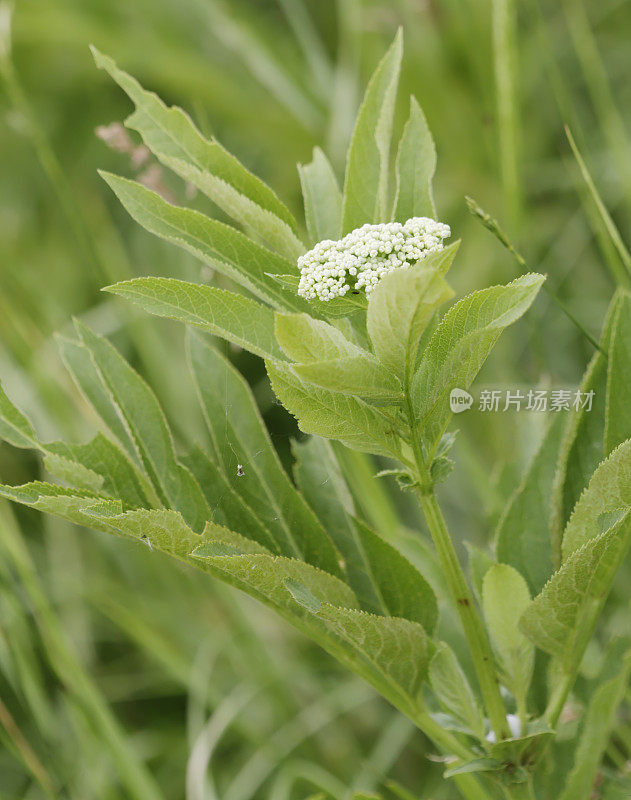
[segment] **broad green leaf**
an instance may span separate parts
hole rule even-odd
[[[4,440],[16,447],[29,449],[33,447],[36,437],[34,430],[30,422],[13,404],[9,399],[0,385],[0,439]]]
[[[584,394],[593,393],[592,410],[581,409],[570,411],[567,427],[560,450],[559,461],[554,481],[551,519],[554,563],[556,567],[561,563],[561,544],[563,531],[575,505],[597,466],[606,455],[604,451],[604,433],[606,413],[607,358],[604,354],[609,350],[612,329],[622,294],[618,290],[610,303],[600,340],[601,353],[596,351],[589,364],[578,390]]]
[[[565,670],[570,671],[577,668],[593,629],[610,589],[615,575],[629,547],[629,535],[631,528],[627,515],[598,537],[590,539],[571,554],[525,611],[520,620],[520,629],[541,649],[559,658]]]
[[[267,370],[274,392],[284,406],[297,419],[299,427],[302,431],[338,440],[355,450],[396,458],[400,456],[397,431],[391,422],[377,410],[358,398],[331,392],[306,383],[293,372],[291,365],[280,362],[268,362]]]
[[[582,725],[582,731],[576,751],[573,768],[568,777],[559,800],[588,800],[592,797],[595,784],[603,756],[610,742],[610,737],[616,721],[616,713],[626,694],[631,670],[631,652],[627,652],[623,658],[617,675],[596,688],[590,700]]]
[[[44,453],[44,466],[51,475],[63,483],[80,490],[90,490],[98,493],[103,491],[104,477],[84,466],[76,460],[53,453]],[[139,505],[147,505],[146,501]],[[135,503],[132,507],[139,504]]]
[[[369,574],[380,600],[381,613],[394,617],[399,617],[420,623],[429,635],[433,634],[437,624],[438,616],[437,600],[433,590],[422,575],[401,553],[375,533],[358,519],[353,519],[359,547],[361,551],[365,569]]]
[[[366,223],[386,222],[390,216],[387,200],[391,137],[396,96],[403,48],[401,29],[390,48],[371,77],[358,115],[348,151],[343,203],[343,218],[342,233],[345,234]]]
[[[599,465],[575,507],[565,529],[562,545],[562,552],[564,560],[589,540],[593,539],[617,521],[616,517],[628,514],[631,509],[631,440],[628,440],[615,449],[608,458]]]
[[[605,455],[609,454],[622,442],[631,438],[631,389],[629,379],[631,372],[631,295],[626,293],[621,295],[613,322],[607,369],[607,389],[604,443]]]
[[[348,340],[339,329],[323,321],[315,319],[307,314],[293,314],[275,313],[275,334],[279,344],[288,358],[299,363],[307,363],[344,357],[354,357],[362,354],[362,350]]]
[[[94,525],[90,518],[84,514],[84,509],[101,501],[107,503],[108,499],[88,490],[71,489],[48,483],[35,481],[30,483],[18,486],[0,485],[0,497],[25,505],[47,514],[53,515],[82,526],[88,526],[103,531],[109,531],[108,527],[98,522]]]
[[[433,139],[422,110],[415,97],[410,96],[410,114],[399,143],[396,164],[396,173],[397,183],[394,219],[402,223],[413,217],[428,217],[436,219],[437,215],[433,197],[432,182],[436,167],[436,152]]]
[[[358,356],[293,365],[293,370],[300,378],[321,388],[349,395],[370,399],[379,404],[401,403],[404,399],[402,387],[396,376],[385,367],[375,358],[367,353]]]
[[[447,769],[443,774],[444,779],[466,774],[492,772],[499,771],[503,766],[501,761],[488,757],[480,757]]]
[[[468,389],[503,330],[522,316],[534,300],[544,280],[544,276],[532,273],[524,275],[505,286],[498,286],[472,293],[451,307],[441,321],[431,339],[414,377],[412,390],[415,413],[426,448],[432,453],[451,417],[449,397],[453,388]]]
[[[280,550],[273,535],[264,522],[259,519],[241,495],[235,490],[225,474],[211,458],[199,448],[195,448],[183,461],[193,474],[205,495],[212,513],[212,522],[231,529],[260,544],[272,553],[280,554]]]
[[[336,656],[363,677],[399,708],[408,712],[421,701],[421,688],[426,677],[433,647],[421,625],[402,618],[377,616],[353,608],[343,607],[321,600],[317,593],[312,593],[307,586],[299,590],[294,582],[287,589],[292,598],[315,618],[324,622],[329,632],[346,644],[346,657]]]
[[[181,515],[171,510],[142,510],[120,513],[115,504],[104,502],[88,506],[83,513],[97,525],[150,544],[152,549],[159,550],[199,566],[274,608],[297,627],[312,637],[345,664],[367,680],[406,713],[413,714],[418,708],[421,687],[433,649],[421,625],[404,619],[372,616],[356,609],[356,600],[351,590],[336,578],[301,561],[252,552],[245,554],[221,537],[215,541],[223,547],[213,547],[213,526],[208,526],[203,536],[196,535],[185,523]]]
[[[298,166],[304,200],[305,214],[308,232],[313,243],[328,239],[337,241],[341,235],[342,213],[342,197],[335,174],[326,156],[319,147],[314,147],[312,162],[308,164]]]
[[[41,443],[31,423],[11,402],[0,387],[0,436],[16,446],[37,450],[42,454],[46,468],[52,475],[78,489],[86,489],[121,500],[126,506],[133,507],[151,505],[156,499],[147,480],[116,445],[100,433],[86,444],[68,444],[63,442]]]
[[[558,454],[566,423],[564,415],[559,413],[554,416],[521,484],[511,498],[498,525],[496,536],[496,548],[497,558],[500,562],[511,565],[527,579],[530,589],[537,594],[552,574],[556,559],[553,560],[550,518],[552,507],[552,487],[557,465]]]
[[[356,294],[348,293],[346,295],[334,298],[328,301],[321,301],[317,299],[312,299],[308,301],[310,315],[323,319],[331,319],[351,316],[365,311],[367,307],[367,302],[365,294],[361,293]],[[300,275],[279,275],[270,273],[269,277],[285,288],[297,294],[300,281]]]
[[[421,700],[421,689],[426,678],[433,647],[424,629],[420,624],[401,618],[377,616],[350,608],[340,608],[324,602],[316,616],[325,620],[329,629],[343,640],[354,651],[351,657],[355,664],[354,670],[376,688],[387,698],[401,709],[409,708],[410,702],[419,704]]]
[[[348,581],[364,610],[383,615],[403,617],[420,623],[431,635],[437,624],[437,602],[433,591],[415,567],[397,550],[382,539],[354,516],[353,502],[329,442],[318,437],[311,437],[306,443],[293,443],[293,450],[296,456],[295,472],[297,481],[305,497],[331,535],[344,560]]]
[[[453,292],[440,273],[431,268],[431,256],[412,268],[394,270],[383,277],[370,295],[367,314],[367,327],[374,351],[380,361],[405,383],[409,382],[416,364],[419,343],[422,335],[438,307],[452,296]]]
[[[438,645],[429,667],[429,682],[439,701],[445,710],[461,722],[480,739],[484,739],[484,719],[478,702],[454,653],[448,645],[442,642]]]
[[[80,342],[61,337],[57,337],[62,358],[84,398],[92,407],[109,431],[121,445],[125,451],[136,464],[141,463],[137,448],[131,434],[98,370],[93,362],[89,350]]]
[[[321,602],[328,601],[335,605],[351,608],[356,607],[357,602],[351,590],[341,581],[333,576],[299,560],[260,554],[253,554],[222,556],[203,556],[204,549],[195,550],[194,556],[198,563],[208,565],[219,571],[223,577],[264,602],[273,605],[286,616],[299,616],[311,623],[311,619],[301,612],[301,608],[287,588],[286,580],[293,581],[292,585],[301,584],[309,595]]]
[[[153,392],[110,343],[78,322],[77,330],[83,344],[89,351],[101,377],[132,434],[143,464],[162,503],[180,512],[194,530],[201,531],[210,516],[210,509],[199,486],[189,471],[178,463],[171,434],[162,410]]]
[[[299,489],[320,520],[323,526],[330,534],[344,561],[348,582],[356,595],[363,609],[377,613],[383,612],[382,601],[378,590],[373,581],[366,556],[363,551],[357,528],[352,519],[355,512],[352,496],[329,442],[321,437],[310,437],[303,442],[292,441],[292,451],[295,457],[294,474]]]
[[[296,223],[289,211],[269,187],[251,173],[216,141],[204,139],[189,117],[178,107],[168,108],[154,93],[144,90],[135,79],[118,68],[113,60],[92,48],[97,66],[106,70],[128,95],[137,108],[126,121],[126,125],[139,133],[147,146],[161,162],[205,193],[232,218],[253,230],[293,262],[304,252],[304,247],[295,234]]]
[[[274,333],[274,313],[272,309],[242,295],[212,287],[169,278],[146,277],[134,279],[109,286],[105,290],[129,299],[150,313],[194,325],[230,341],[263,358],[283,359],[283,355],[277,343]]]
[[[434,648],[421,625],[404,619],[371,615],[356,609],[356,600],[350,589],[334,577],[296,560],[253,554],[255,555],[206,556],[197,559],[228,581],[271,606],[319,643],[344,664],[369,682],[402,711],[411,715],[418,711],[421,689]]]
[[[73,465],[79,465],[101,478],[100,492],[113,498],[121,500],[125,507],[145,507],[154,503],[156,498],[149,483],[122,451],[100,433],[86,444],[69,444],[62,442],[56,442],[40,446],[45,455],[45,463],[50,472],[60,478],[63,465],[59,459]]]
[[[221,555],[236,555],[259,554],[274,556],[271,552],[261,544],[234,531],[212,522],[208,522],[202,536],[203,543],[198,545],[192,553],[193,557],[198,558]]]
[[[102,171],[101,174],[133,219],[150,232],[183,248],[218,271],[277,308],[301,311],[308,308],[307,302],[269,277],[268,273],[285,273],[292,270],[292,264],[251,239],[231,226],[210,218],[195,210],[172,205],[159,195],[136,182]]]
[[[340,574],[339,555],[330,538],[302,497],[296,490],[282,467],[247,383],[219,352],[196,335],[190,335],[189,350],[191,366],[198,390],[200,401],[220,464],[230,484],[274,537],[278,551],[285,555],[300,558],[334,574]],[[238,475],[239,463],[244,474]]]
[[[190,560],[189,555],[202,541],[202,537],[189,527],[180,513],[171,509],[150,510],[142,509],[129,511],[122,513],[110,504],[87,506],[83,513],[96,522],[124,535],[150,544],[152,549],[159,550],[184,560]]]
[[[517,623],[523,613],[530,604],[531,600],[529,589],[522,575],[509,565],[497,564],[490,568],[484,577],[482,595],[482,604],[491,643],[503,672],[506,684],[515,697],[524,702],[534,666],[534,647],[519,629]]]

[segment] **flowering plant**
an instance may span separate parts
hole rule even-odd
[[[182,110],[169,108],[98,51],[94,57],[135,102],[128,124],[160,162],[209,197],[239,228],[174,205],[141,184],[108,174],[102,175],[131,215],[149,231],[189,251],[240,287],[238,292],[165,278],[139,278],[107,288],[156,315],[176,319],[263,357],[275,395],[311,438],[298,444],[294,480],[283,470],[248,385],[210,338],[190,333],[187,352],[211,444],[180,454],[153,391],[108,341],[78,322],[74,339],[61,339],[62,355],[84,397],[101,419],[103,431],[86,444],[42,443],[27,418],[0,392],[0,435],[15,446],[39,450],[49,473],[60,481],[1,487],[2,496],[86,526],[142,541],[241,589],[271,607],[367,681],[425,733],[444,761],[446,775],[466,799],[589,797],[631,669],[631,650],[619,648],[586,715],[590,722],[575,739],[563,774],[548,765],[566,763],[570,734],[562,717],[617,571],[631,542],[631,442],[613,414],[629,390],[619,379],[630,351],[629,296],[615,296],[599,349],[586,374],[583,390],[605,385],[605,420],[596,436],[578,408],[566,427],[553,421],[530,470],[502,516],[493,553],[476,555],[471,582],[465,575],[434,491],[451,470],[450,394],[469,388],[504,329],[519,319],[534,301],[545,278],[530,272],[508,284],[476,291],[440,312],[453,293],[445,278],[459,244],[443,245],[451,230],[436,220],[432,189],[436,153],[423,115],[414,98],[397,150],[394,191],[389,182],[393,114],[402,49],[399,35],[370,80],[350,145],[343,193],[322,150],[300,171],[311,250],[307,251],[300,226],[278,197],[214,140],[205,140]],[[385,471],[416,496],[435,547],[436,567],[425,574],[382,535],[372,530],[356,508],[341,468],[347,448],[386,460]],[[458,615],[463,638],[438,619]],[[612,774],[609,791],[616,792],[622,782]]]

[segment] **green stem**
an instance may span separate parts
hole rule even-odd
[[[487,713],[497,741],[508,738],[510,734],[507,727],[506,712],[494,666],[493,656],[487,633],[475,604],[433,489],[427,489],[429,477],[422,445],[418,432],[408,381],[405,392],[406,408],[411,434],[411,443],[416,464],[418,483],[417,493],[424,516],[435,546],[443,574],[457,608],[472,658]]]
[[[493,665],[493,657],[488,637],[458,559],[441,511],[434,493],[427,494],[420,491],[418,495],[425,518],[437,551],[443,572],[456,605],[472,657],[480,688],[493,730],[498,741],[508,737],[505,707],[499,690],[499,686]]]

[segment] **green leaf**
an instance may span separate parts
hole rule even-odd
[[[615,575],[629,547],[629,531],[628,516],[619,521],[598,537],[590,539],[571,554],[525,611],[520,620],[520,629],[541,649],[559,658],[566,672],[577,668],[593,629],[610,589]]]
[[[87,506],[83,512],[89,519],[110,529],[137,540],[150,544],[152,549],[159,550],[180,559],[190,561],[189,554],[199,545],[202,537],[189,527],[180,513],[169,509],[153,510],[139,509],[122,513],[110,504]]]
[[[521,317],[533,302],[544,280],[544,276],[533,273],[524,275],[505,286],[498,286],[472,293],[451,307],[438,326],[429,343],[413,381],[412,394],[416,416],[426,448],[431,453],[442,435],[451,417],[449,397],[453,388],[468,389],[504,329]]]
[[[610,453],[622,442],[631,438],[631,391],[629,381],[631,373],[631,295],[624,293],[620,297],[614,319],[608,356],[604,446],[606,456]]]
[[[25,505],[47,514],[53,515],[82,526],[88,526],[103,531],[109,531],[108,526],[98,523],[93,524],[90,518],[84,514],[84,509],[98,502],[113,502],[91,491],[65,488],[57,485],[37,481],[18,486],[0,485],[0,497]]]
[[[169,278],[148,277],[129,280],[109,286],[104,290],[131,300],[149,313],[194,325],[234,343],[255,354],[265,358],[283,359],[283,354],[278,346],[274,332],[274,311],[267,307],[242,295],[212,287]]]
[[[210,516],[210,510],[199,486],[189,471],[178,463],[171,434],[162,410],[153,392],[140,376],[135,372],[110,343],[78,322],[76,327],[83,344],[89,351],[102,380],[131,432],[145,469],[161,501],[166,505],[180,512],[194,530],[201,531]]]
[[[266,366],[273,390],[283,405],[298,421],[299,428],[304,432],[315,434],[340,441],[353,449],[396,458],[400,457],[397,432],[390,421],[378,411],[359,399],[315,387],[306,383],[294,373],[290,364],[267,361]]]
[[[549,578],[554,568],[550,523],[554,477],[556,473],[558,454],[566,423],[564,415],[559,413],[554,415],[541,444],[532,461],[522,482],[511,498],[500,520],[496,535],[496,551],[498,560],[513,567],[527,579],[530,589],[537,594]]]
[[[327,533],[289,479],[282,467],[247,383],[219,352],[196,335],[191,335],[188,340],[191,367],[199,393],[200,401],[219,463],[231,486],[243,499],[273,536],[278,551],[284,555],[298,557],[333,574],[341,574],[339,564],[340,556]],[[244,474],[238,475],[239,463]]]
[[[422,110],[415,97],[410,96],[410,116],[404,128],[399,145],[396,163],[397,188],[394,215],[394,219],[402,223],[413,217],[427,217],[438,219],[433,197],[432,182],[436,167],[436,152],[433,139]]]
[[[132,460],[137,464],[141,463],[135,443],[125,422],[121,417],[108,389],[92,360],[89,350],[79,342],[62,337],[58,337],[58,343],[62,358],[84,398],[100,418],[110,432],[120,444]]]
[[[426,678],[433,647],[421,625],[402,618],[377,616],[350,608],[340,608],[324,602],[316,616],[326,621],[328,629],[345,642],[351,651],[351,660],[346,660],[347,665],[354,663],[353,669],[382,693],[385,697],[402,710],[409,709],[411,704],[418,705],[421,701],[421,688]]]
[[[323,321],[315,319],[307,314],[286,314],[277,312],[275,316],[275,334],[279,344],[288,358],[299,363],[307,363],[344,357],[352,357],[360,355],[364,352],[348,340],[339,329]]]
[[[14,406],[5,393],[0,383],[0,438],[6,441],[16,447],[29,449],[35,446],[36,435],[32,426],[28,419]]]
[[[294,474],[299,489],[325,528],[330,534],[344,561],[347,578],[363,609],[377,613],[384,612],[381,597],[370,570],[367,558],[363,550],[358,530],[352,518],[355,512],[352,496],[330,444],[327,440],[319,437],[310,437],[303,442],[292,440],[292,451],[295,457]]]
[[[276,609],[279,613],[318,642],[344,664],[369,682],[394,704],[406,713],[411,714],[418,710],[421,688],[433,650],[422,626],[409,620],[371,615],[356,609],[356,600],[350,589],[339,580],[302,562],[291,559],[256,554],[252,555],[208,556],[196,559],[216,574]]]
[[[502,769],[502,763],[495,759],[487,757],[480,757],[448,769],[443,774],[443,778],[449,778],[460,775],[465,774],[483,772],[493,772]]]
[[[483,580],[482,603],[491,642],[503,672],[507,686],[516,698],[524,700],[531,680],[534,663],[534,647],[518,628],[517,622],[531,602],[530,593],[526,582],[519,572],[505,564],[496,564],[488,570]]]
[[[399,30],[393,43],[370,79],[362,104],[359,110],[348,153],[344,191],[342,234],[346,233],[366,223],[386,222],[390,216],[387,201],[390,149],[394,111],[403,47],[401,30]]]
[[[614,519],[609,522],[610,516],[628,514],[631,509],[631,439],[617,447],[608,458],[600,464],[591,479],[588,486],[577,503],[565,529],[562,545],[562,552],[564,560],[589,540],[595,538],[618,519]]]
[[[161,162],[202,191],[231,217],[243,225],[253,230],[293,262],[304,252],[304,247],[295,234],[296,224],[292,215],[269,187],[245,169],[243,165],[217,142],[204,139],[189,117],[178,107],[168,108],[154,93],[144,90],[135,79],[118,68],[113,60],[92,47],[96,65],[106,70],[128,95],[137,108],[126,121],[126,125],[139,133],[147,146]]]
[[[210,218],[195,210],[172,205],[157,194],[138,183],[109,173],[100,172],[133,219],[150,232],[186,250],[202,261],[277,308],[301,311],[308,308],[308,303],[269,277],[268,273],[275,272],[285,273],[293,269],[292,263],[253,241],[244,234],[228,225]]]
[[[147,480],[118,447],[100,433],[86,444],[69,444],[62,442],[42,443],[30,422],[11,402],[0,386],[0,437],[19,447],[39,450],[43,457],[46,469],[57,478],[79,489],[86,489],[121,500],[126,506],[133,507],[150,505],[157,500]]]
[[[440,273],[432,269],[432,255],[418,265],[407,269],[394,270],[383,277],[371,293],[367,313],[367,327],[374,351],[380,361],[405,383],[409,381],[416,364],[419,343],[422,335],[438,307],[452,296],[453,292]]]
[[[306,221],[309,234],[313,243],[328,239],[337,240],[341,237],[342,211],[342,196],[333,170],[326,156],[319,147],[314,147],[312,162],[308,164],[298,166],[304,201]]]
[[[429,635],[433,634],[437,624],[438,616],[437,600],[433,590],[422,575],[401,553],[375,533],[357,518],[353,520],[365,570],[369,574],[380,602],[380,613],[388,616],[404,618],[421,624]]]
[[[302,379],[319,387],[348,395],[368,398],[379,404],[401,403],[404,399],[402,387],[397,378],[375,358],[367,353],[358,356],[293,365],[294,372]]]
[[[589,800],[593,795],[593,791],[604,753],[610,742],[610,737],[616,721],[616,713],[625,696],[631,671],[631,651],[628,651],[623,658],[617,675],[596,688],[590,700],[582,725],[582,731],[576,751],[573,768],[568,777],[559,800]]]
[[[543,720],[539,719],[528,723],[525,734],[492,743],[489,750],[491,756],[505,765],[509,762],[516,764],[527,764],[531,754],[535,754],[538,749],[556,734]],[[511,775],[513,782],[517,776],[517,771]]]
[[[310,315],[325,319],[331,319],[349,316],[365,312],[367,305],[365,293],[348,294],[325,301],[321,301],[317,299],[310,299],[308,303]],[[270,273],[269,277],[277,282],[285,288],[297,293],[300,281],[300,275],[279,275]]]
[[[235,490],[225,474],[213,460],[197,446],[183,461],[193,474],[205,495],[211,510],[213,522],[239,532],[249,539],[259,543],[272,553],[280,554],[280,550],[272,533],[264,521],[260,519],[239,493]]]
[[[610,303],[600,340],[601,352],[595,353],[588,366],[579,388],[582,393],[594,392],[591,412],[584,409],[570,411],[566,432],[560,449],[559,462],[554,480],[551,519],[554,564],[558,566],[561,562],[561,542],[564,528],[576,503],[596,468],[606,455],[603,444],[606,413],[606,393],[608,359],[604,354],[609,350],[612,329],[622,294],[619,290]]]
[[[479,704],[455,655],[449,646],[442,642],[437,645],[436,652],[430,663],[429,670],[429,682],[439,701],[446,711],[451,714],[480,739],[484,739],[484,720]]]
[[[297,481],[305,497],[331,535],[344,560],[348,582],[358,599],[363,610],[382,615],[403,617],[420,623],[430,635],[437,625],[437,602],[433,591],[420,573],[401,553],[354,517],[353,502],[329,443],[318,437],[311,437],[306,443],[293,443],[293,450],[297,459],[295,471]]]
[[[45,463],[48,470],[59,478],[63,478],[63,462],[72,465],[79,465],[101,479],[100,492],[121,501],[126,508],[143,507],[153,504],[156,500],[155,495],[149,483],[121,450],[102,434],[98,434],[86,444],[70,444],[62,442],[56,442],[40,446],[45,455]],[[66,481],[71,482],[70,473],[66,472]]]

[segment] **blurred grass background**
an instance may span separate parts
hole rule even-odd
[[[236,0],[18,0],[11,16],[6,2],[0,8],[0,374],[8,394],[31,416],[43,437],[81,439],[90,428],[75,410],[81,403],[55,352],[54,332],[64,332],[74,314],[111,337],[157,390],[182,443],[203,435],[183,361],[181,327],[138,314],[130,306],[99,293],[101,286],[126,277],[148,274],[209,279],[196,260],[141,231],[122,211],[95,172],[98,167],[160,183],[168,180],[150,162],[139,166],[95,135],[95,128],[122,121],[130,109],[122,93],[93,65],[88,46],[91,41],[166,100],[188,110],[205,133],[213,134],[300,212],[296,161],[309,161],[314,144],[324,146],[342,177],[345,148],[365,81],[399,25],[404,27],[406,47],[398,120],[403,125],[411,92],[422,104],[437,144],[439,160],[435,186],[439,213],[463,244],[451,276],[458,293],[513,278],[517,269],[507,252],[467,213],[463,195],[470,194],[499,219],[532,268],[548,273],[550,286],[595,336],[623,267],[582,184],[562,127],[568,123],[619,229],[628,232],[631,208],[631,154],[629,144],[631,7],[621,0]],[[424,738],[361,682],[343,673],[334,662],[250,600],[139,547],[0,504],[0,800],[17,798],[299,800],[319,791],[340,800],[354,790],[384,790],[389,775],[391,796],[449,798]],[[457,468],[442,494],[458,535],[488,548],[496,519],[534,449],[544,421],[534,414],[474,415],[462,421]],[[581,377],[592,347],[544,295],[523,321],[502,340],[479,383],[575,386]],[[410,546],[408,533],[394,524],[398,514],[413,528],[420,524],[407,499],[386,483],[357,499],[383,534]],[[237,352],[233,358],[251,381],[284,458],[294,425],[271,400],[259,361]],[[0,445],[0,480],[19,484],[40,474],[36,458]],[[171,183],[164,188],[183,200],[185,188]]]

